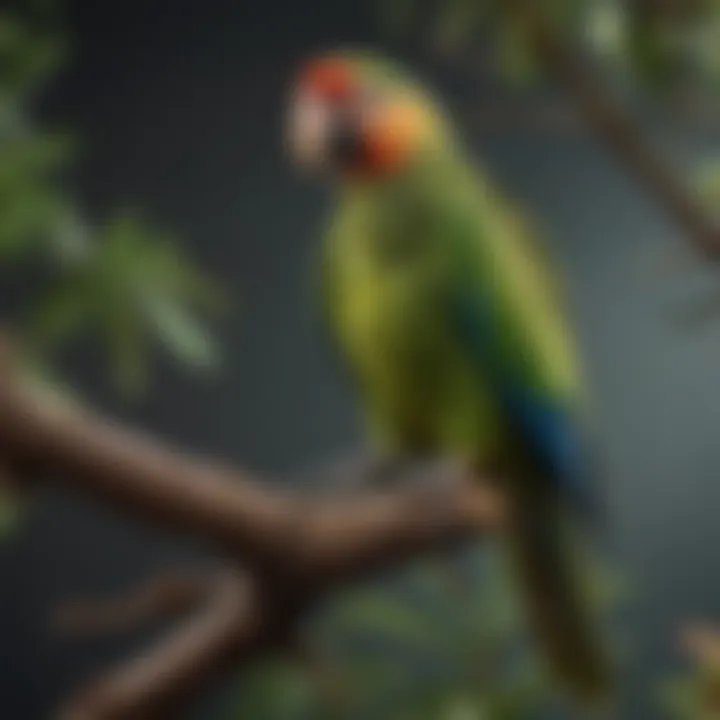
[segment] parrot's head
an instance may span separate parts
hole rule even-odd
[[[344,178],[370,180],[389,176],[406,168],[421,154],[446,142],[445,123],[437,106],[421,87],[401,69],[389,61],[366,53],[350,52],[335,52],[313,58],[302,67],[293,84],[286,128],[288,148],[293,159],[307,168],[330,170]]]

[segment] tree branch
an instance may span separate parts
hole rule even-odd
[[[206,570],[182,569],[163,573],[125,596],[100,600],[82,599],[67,602],[55,611],[51,619],[51,626],[56,633],[74,640],[93,638],[103,635],[116,634],[131,631],[142,625],[161,619],[166,619],[192,610],[206,598],[208,587],[212,586],[213,575]]]
[[[284,539],[292,525],[294,504],[290,497],[266,491],[240,471],[174,450],[124,428],[79,406],[56,402],[34,392],[31,386],[6,380],[0,384],[0,452],[13,463],[32,460],[36,472],[45,472],[67,487],[159,526],[189,534],[244,557],[250,563],[264,563],[284,550]]]
[[[536,0],[507,0],[508,4],[524,22],[538,57],[547,72],[557,79],[572,98],[588,125],[624,165],[654,196],[666,209],[678,225],[687,232],[697,251],[704,257],[714,260],[720,259],[720,228],[705,214],[704,210],[691,191],[664,162],[633,121],[609,95],[585,64],[582,58],[562,41],[547,22],[542,7]]]
[[[445,464],[436,484],[413,487],[355,497],[313,498],[267,489],[244,472],[169,449],[157,441],[117,425],[83,407],[60,402],[24,383],[0,357],[0,459],[10,466],[29,466],[54,482],[142,520],[214,545],[223,552],[230,569],[220,572],[166,576],[126,601],[103,607],[85,605],[64,616],[68,629],[92,631],[144,621],[161,612],[179,612],[205,600],[204,608],[152,650],[81,692],[63,708],[62,720],[134,720],[170,718],[206,683],[267,652],[283,652],[294,645],[303,616],[335,587],[497,526],[502,520],[503,508],[492,487],[471,482],[459,472],[450,483]]]
[[[240,661],[244,656],[259,650],[263,632],[262,613],[251,584],[232,572],[222,572],[209,586],[208,601],[202,612],[162,641],[155,648],[86,687],[62,707],[57,720],[152,720],[174,717],[189,697],[206,683],[212,681],[226,673],[235,661]]]
[[[459,478],[454,487],[441,486],[400,491],[361,498],[352,504],[335,502],[317,505],[308,513],[296,540],[298,559],[292,561],[315,583],[324,586],[359,578],[394,565],[410,557],[456,543],[477,534],[479,529],[497,528],[504,514],[499,497],[490,485]]]

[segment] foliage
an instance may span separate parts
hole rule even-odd
[[[217,356],[214,345],[199,317],[220,307],[222,299],[216,287],[187,261],[171,238],[136,211],[127,211],[100,223],[88,221],[66,187],[74,143],[67,136],[38,127],[34,119],[38,102],[65,58],[66,44],[58,8],[51,2],[28,0],[0,9],[0,269],[6,285],[19,276],[37,291],[22,299],[22,310],[3,322],[12,324],[21,342],[30,369],[52,375],[64,349],[88,335],[108,347],[112,376],[121,390],[132,393],[145,387],[151,346],[159,342],[177,359],[196,368],[213,367]]]
[[[720,85],[720,44],[716,41],[720,30],[720,4],[715,0],[547,0],[542,3],[531,3],[542,15],[545,23],[555,36],[570,45],[582,49],[607,71],[647,89],[669,92],[685,84],[714,93]],[[526,85],[546,80],[543,69],[527,33],[522,7],[528,3],[499,0],[447,0],[433,4],[417,0],[397,0],[383,4],[387,25],[395,31],[418,32],[427,29],[443,47],[482,47],[492,68],[500,78],[515,85]]]
[[[704,625],[694,624],[684,628],[680,636],[681,646],[692,667],[690,672],[663,687],[660,699],[669,716],[678,720],[714,720],[720,716],[720,637],[715,629]]]
[[[60,5],[50,0],[18,0],[0,7],[0,268],[6,304],[1,322],[3,331],[12,328],[25,372],[34,382],[34,388],[45,395],[52,393],[66,403],[77,391],[58,381],[64,352],[88,336],[108,349],[110,371],[117,387],[126,394],[140,392],[146,385],[151,348],[155,343],[164,346],[174,358],[196,368],[213,368],[217,352],[201,319],[222,302],[218,289],[186,260],[170,237],[136,212],[125,212],[100,223],[88,221],[66,185],[73,155],[72,137],[39,126],[36,119],[43,95],[65,61],[68,45]],[[0,499],[0,534],[7,536],[22,517],[21,502],[3,489]]]
[[[662,707],[667,711],[669,717],[678,720],[715,720],[720,714],[720,693],[718,689],[718,682],[717,673],[708,673],[699,669],[695,674],[686,676],[667,684],[663,689],[660,698]]]
[[[499,555],[484,547],[463,559],[462,566],[434,560],[420,562],[391,580],[380,581],[364,589],[349,590],[321,612],[309,629],[313,644],[331,674],[332,692],[318,690],[318,674],[303,672],[302,667],[276,663],[265,666],[260,680],[243,678],[235,704],[247,717],[277,720],[323,720],[385,720],[518,720],[539,717],[560,704],[540,666],[533,662],[527,648],[521,614],[512,585]],[[621,598],[622,589],[605,572],[596,574],[591,584],[599,614]],[[286,689],[297,699],[281,710],[276,696]],[[257,692],[257,682],[269,683],[275,690],[271,693]]]

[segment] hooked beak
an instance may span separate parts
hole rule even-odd
[[[292,100],[287,118],[286,133],[286,139],[287,149],[292,160],[302,167],[308,169],[317,169],[325,164],[327,159],[327,144],[330,122],[330,110],[321,100],[310,96],[298,93]]]
[[[288,115],[286,137],[290,157],[300,167],[311,172],[328,171],[348,177],[363,178],[375,178],[390,174],[404,167],[421,145],[426,130],[424,117],[413,104],[402,102],[390,105],[380,105],[360,102],[339,107],[325,102],[323,98],[299,92],[293,98]]]
[[[364,137],[361,113],[348,108],[341,112],[317,97],[298,93],[292,100],[286,128],[286,141],[291,159],[301,167],[313,171],[327,169],[339,169],[344,170],[361,160]]]

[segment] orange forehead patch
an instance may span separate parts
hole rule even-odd
[[[389,107],[380,114],[368,120],[367,137],[369,169],[376,174],[386,174],[402,166],[414,156],[428,130],[427,120],[419,108],[410,102],[405,102]]]
[[[307,64],[300,75],[300,86],[304,91],[309,92],[331,102],[341,102],[351,97],[357,87],[357,79],[355,73],[349,63],[341,58],[326,57],[314,60]]]

